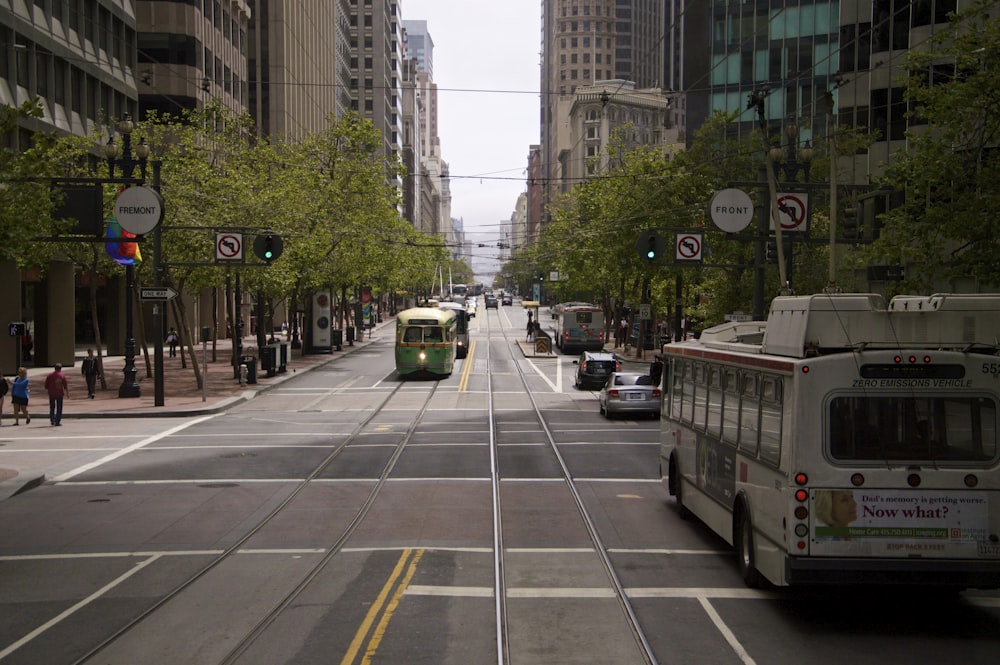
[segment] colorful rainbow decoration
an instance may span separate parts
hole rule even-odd
[[[119,264],[125,266],[138,264],[142,262],[141,252],[137,243],[133,242],[105,242],[105,248],[108,255]],[[122,229],[116,218],[112,215],[107,221],[106,228],[106,238],[135,238],[136,235]]]

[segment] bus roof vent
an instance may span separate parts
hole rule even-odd
[[[887,307],[879,294],[819,294],[810,296],[778,297],[772,302],[763,343],[765,353],[790,357],[800,357],[852,349],[902,349],[906,348],[939,349],[970,349],[976,347],[997,348],[1000,331],[1000,294],[938,294],[930,296],[895,296]]]
[[[765,327],[765,321],[745,321],[743,322],[730,322],[722,324],[703,330],[700,335],[699,340],[702,345],[712,348],[743,351],[754,353],[760,353]]]

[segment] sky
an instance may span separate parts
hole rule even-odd
[[[450,166],[453,217],[462,218],[468,238],[474,243],[490,244],[492,249],[473,247],[473,267],[478,274],[486,259],[495,257],[501,221],[510,219],[519,194],[526,190],[525,179],[529,146],[539,143],[540,30],[541,12],[540,0],[506,0],[502,2],[485,2],[474,0],[399,0],[403,20],[426,20],[433,43],[433,79],[439,90],[438,130],[442,157]]]

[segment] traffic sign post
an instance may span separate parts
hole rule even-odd
[[[165,302],[171,300],[179,294],[170,287],[141,287],[139,295],[140,300],[146,302],[150,301],[159,302]]]
[[[215,256],[217,261],[243,261],[243,237],[241,233],[225,232],[217,232],[215,247],[216,251]]]

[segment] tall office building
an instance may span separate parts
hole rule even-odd
[[[136,1],[137,44],[139,109],[141,118],[151,111],[175,116],[184,110],[200,108],[213,99],[238,113],[247,107],[249,91],[247,58],[248,46],[248,29],[251,13],[249,4],[242,0],[224,3],[207,1],[195,3],[160,2],[152,0]]]
[[[294,2],[269,2],[265,0],[253,0],[253,10],[250,22],[250,50],[248,63],[252,80],[248,105],[259,134],[281,140],[295,140],[328,127],[328,116],[344,104],[340,76],[346,72],[339,64],[338,58],[344,51],[344,3],[325,0],[298,0]]]
[[[5,3],[0,9],[0,103],[17,106],[31,99],[38,99],[44,115],[38,119],[27,119],[21,122],[22,132],[5,137],[6,146],[16,149],[28,147],[32,131],[58,131],[80,135],[88,134],[95,126],[108,126],[128,113],[136,117],[138,110],[137,98],[136,21],[134,0],[93,0],[49,3],[29,2]]]
[[[350,0],[348,7],[348,21],[353,52],[351,64],[352,75],[350,83],[352,95],[351,102],[352,109],[371,121],[383,137],[383,150],[386,157],[400,156],[402,145],[402,119],[403,41],[400,3],[394,0]]]
[[[541,95],[541,169],[546,201],[552,200],[556,193],[572,185],[570,171],[566,163],[574,144],[569,118],[577,86],[590,86],[602,81],[617,80],[632,82],[636,88],[660,88],[663,84],[664,0],[542,0]]]
[[[418,230],[441,235],[455,258],[461,258],[464,234],[461,219],[456,220],[451,217],[451,200],[448,164],[443,160],[438,132],[438,90],[433,78],[434,43],[426,20],[403,20],[407,60],[414,63],[412,82],[415,90],[414,113],[419,117],[418,144],[419,160],[415,165],[414,178],[408,179],[407,187],[412,183],[415,196],[422,200],[423,205],[414,205],[414,214],[410,219]]]
[[[433,57],[434,43],[427,26],[427,20],[403,20],[407,38],[407,58],[416,59],[416,68],[415,77],[418,96],[420,100],[421,124],[420,144],[422,154],[426,156],[440,156],[440,142],[438,132],[438,89],[433,77]]]
[[[734,3],[723,0],[688,1],[684,13],[687,50],[683,75],[687,104],[688,127],[697,128],[715,111],[741,111],[736,133],[746,136],[758,126],[755,112],[746,109],[748,97],[754,90],[766,95],[765,112],[768,122],[777,131],[794,124],[804,130],[799,141],[809,140],[812,132],[825,132],[824,105],[838,67],[839,2],[756,0]],[[694,43],[699,45],[696,57],[689,49]]]

